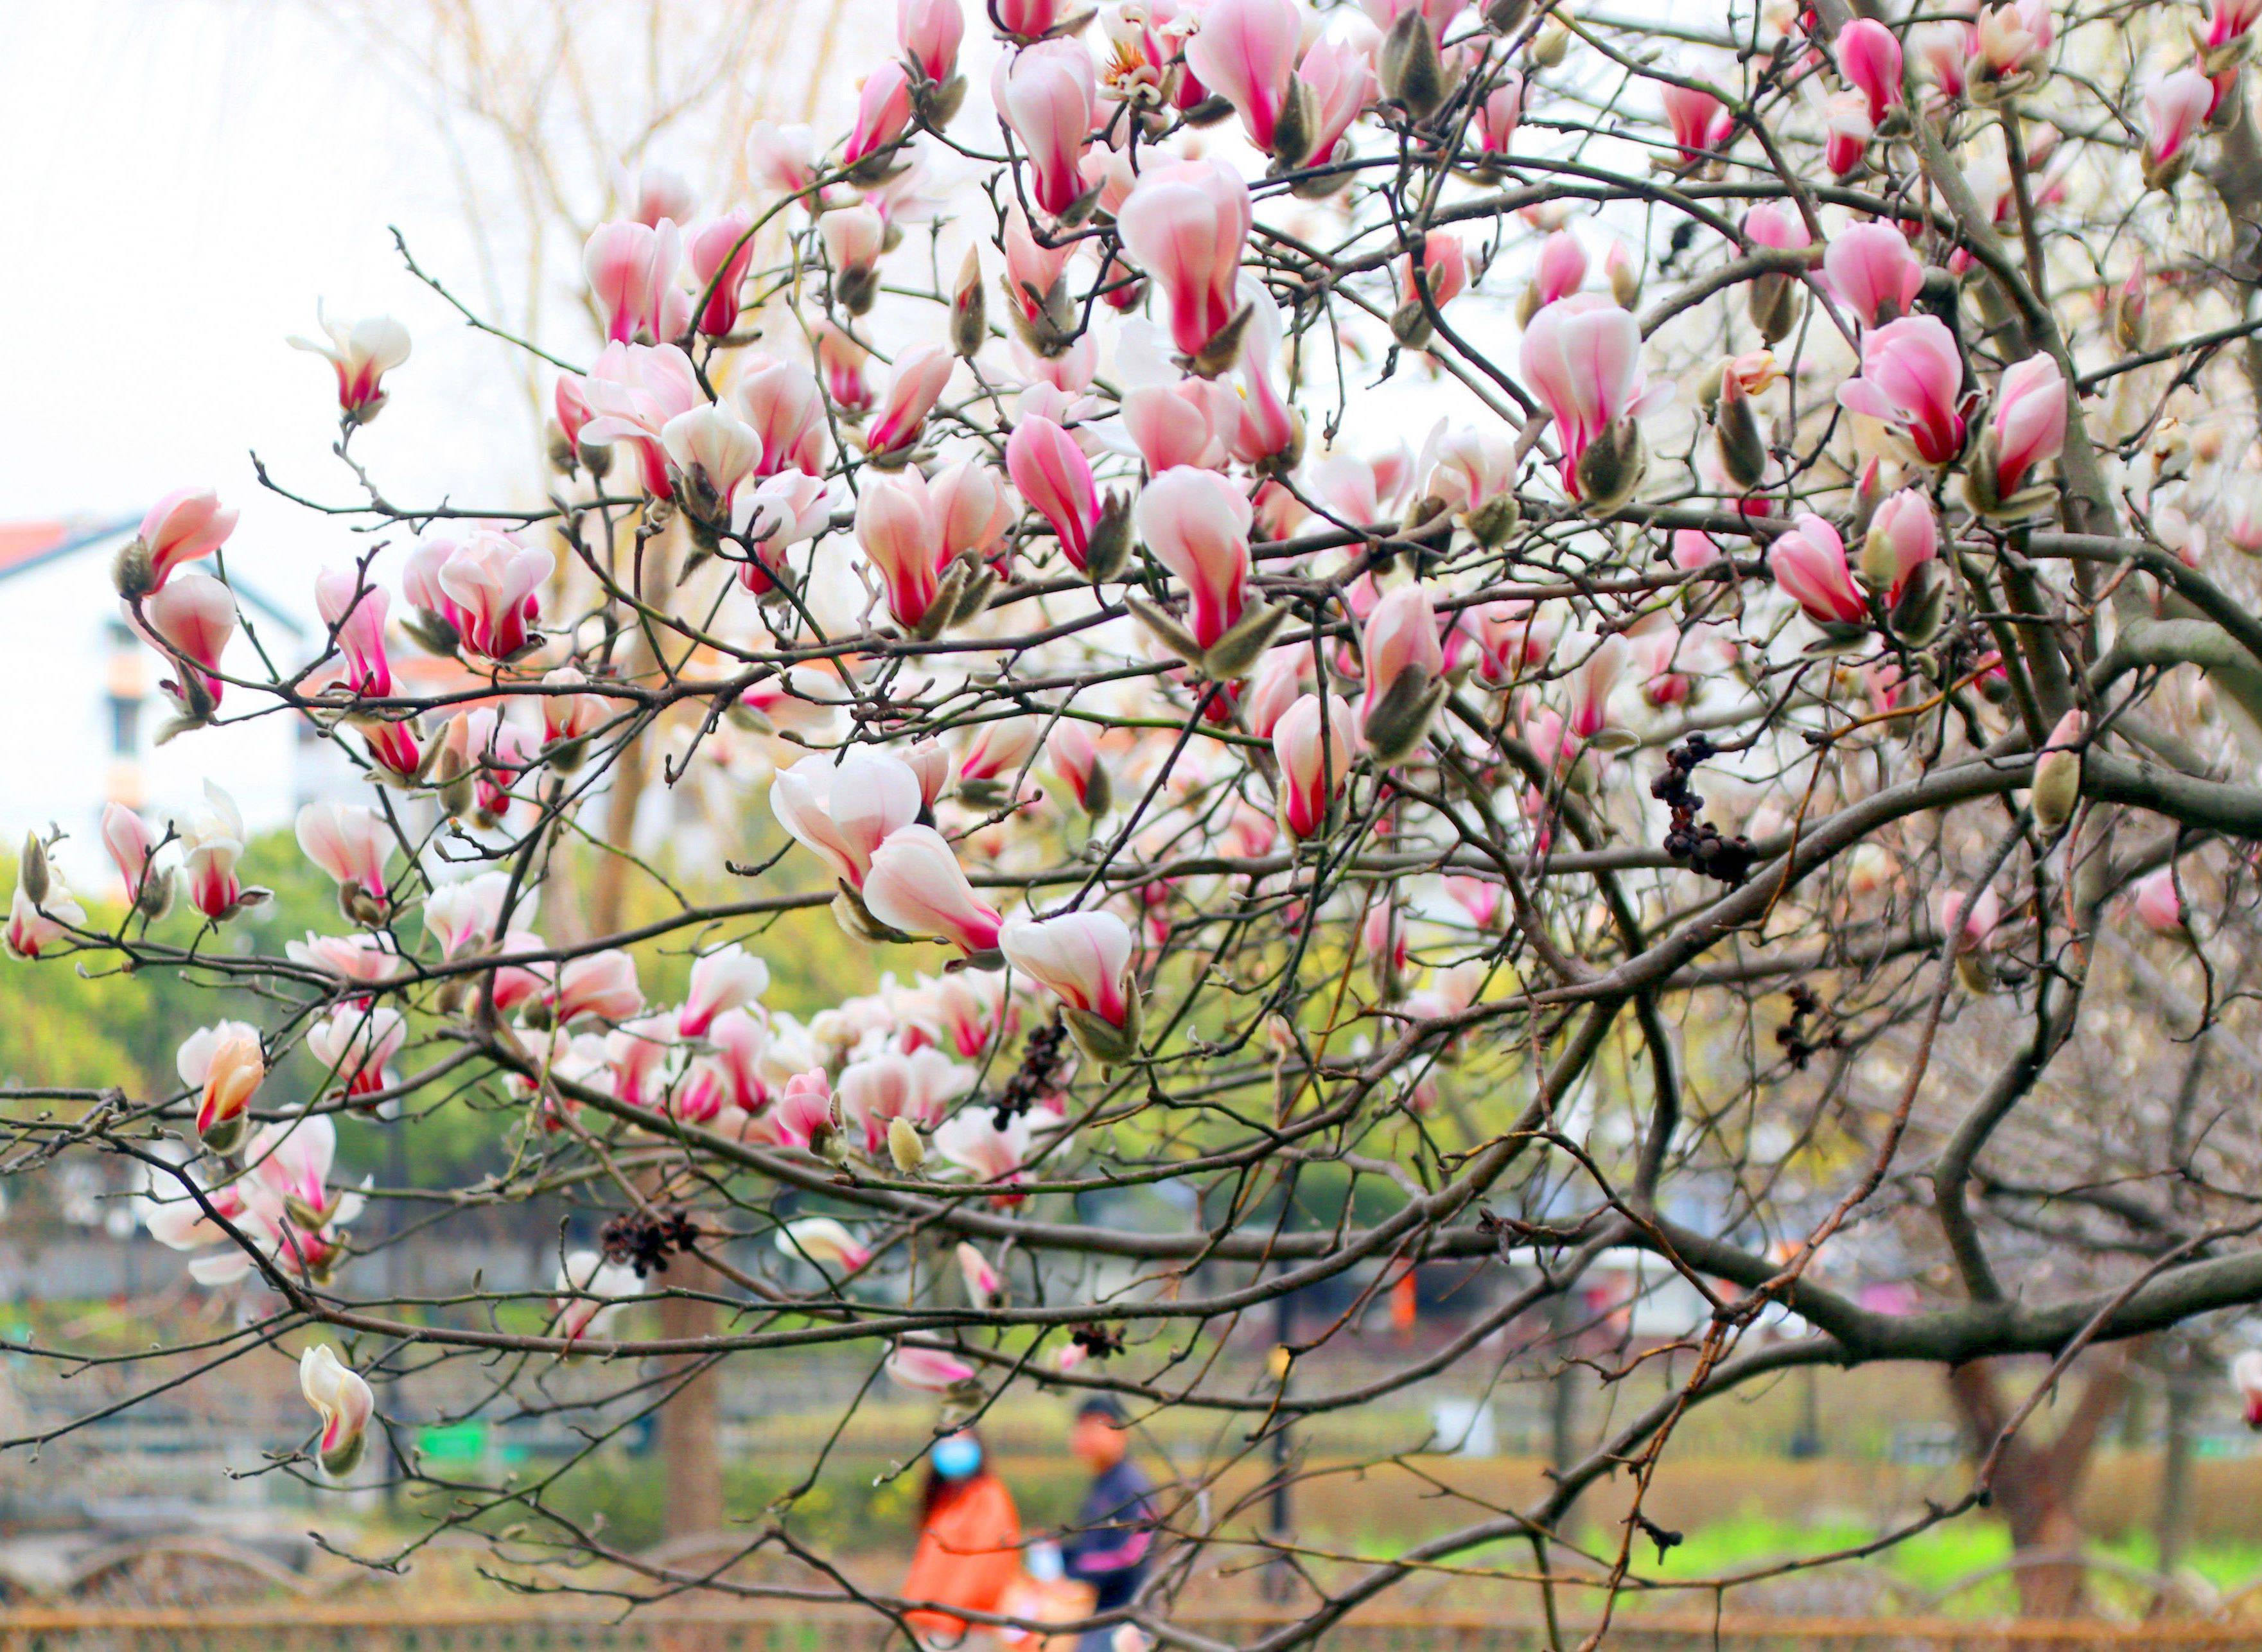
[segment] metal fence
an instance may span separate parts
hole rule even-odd
[[[870,1618],[836,1613],[645,1610],[622,1615],[507,1606],[415,1611],[306,1604],[279,1609],[22,1610],[0,1613],[0,1652],[877,1652],[888,1641],[888,1629]],[[2035,1621],[1990,1623],[1941,1619],[1842,1619],[1739,1614],[1632,1615],[1616,1620],[1603,1644],[1615,1652],[2228,1652],[2262,1649],[2262,1625],[2161,1623],[2139,1625]],[[1334,1628],[1319,1643],[1326,1652],[1537,1652],[1550,1645],[1542,1623],[1487,1613],[1364,1614]],[[1256,1613],[1188,1619],[1184,1627],[1214,1642],[1247,1646],[1278,1628],[1285,1620]],[[1563,1645],[1581,1642],[1591,1626],[1565,1624]]]

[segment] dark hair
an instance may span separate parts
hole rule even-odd
[[[1112,1395],[1096,1394],[1084,1398],[1078,1406],[1075,1415],[1077,1421],[1091,1416],[1101,1417],[1117,1429],[1127,1429],[1129,1425],[1128,1417],[1120,1402]]]
[[[962,1481],[955,1482],[947,1480],[938,1472],[930,1460],[921,1490],[918,1523],[922,1530],[931,1519],[939,1503],[948,1491],[971,1484],[990,1471],[987,1449],[983,1446],[983,1460],[974,1474]],[[950,1432],[968,1436],[981,1445],[981,1438],[977,1431],[969,1426]]]

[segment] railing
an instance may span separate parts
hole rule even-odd
[[[645,1610],[625,1615],[517,1605],[404,1610],[306,1604],[284,1608],[0,1611],[0,1652],[878,1652],[889,1639],[885,1624],[843,1613]],[[1629,1614],[1614,1622],[1603,1644],[1613,1652],[2250,1652],[2262,1645],[2262,1628],[2253,1625],[2173,1623],[2121,1625],[2088,1621],[1985,1623],[1947,1619],[1844,1619],[1732,1614]],[[1541,1652],[1549,1643],[1539,1621],[1480,1613],[1365,1613],[1334,1628],[1320,1642],[1325,1652]],[[1183,1627],[1214,1642],[1246,1646],[1287,1620],[1259,1613],[1190,1617]],[[1565,1624],[1566,1645],[1584,1640],[1588,1626]]]

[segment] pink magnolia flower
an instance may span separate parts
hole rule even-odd
[[[553,1023],[560,1028],[586,1014],[616,1022],[633,1017],[645,1003],[633,959],[626,951],[614,949],[569,960],[558,969],[551,1003]]]
[[[1089,725],[1066,717],[1056,723],[1046,744],[1053,771],[1077,810],[1094,819],[1106,813],[1113,799],[1110,777]]]
[[[853,749],[836,764],[829,755],[811,755],[775,776],[769,796],[773,811],[787,833],[824,859],[837,878],[854,888],[861,889],[875,852],[893,833],[915,822],[923,806],[922,789],[914,770],[897,758],[881,753]]]
[[[1420,307],[1416,284],[1417,275],[1433,307],[1439,309],[1466,288],[1471,272],[1466,249],[1459,235],[1446,230],[1430,230],[1421,243],[1419,263],[1411,251],[1400,263],[1397,273],[1400,303]]]
[[[771,1111],[770,1121],[782,1145],[809,1150],[832,1129],[833,1101],[829,1083],[822,1071],[810,1071],[788,1077]]]
[[[625,219],[601,225],[585,242],[584,266],[592,295],[603,319],[609,341],[626,343],[642,335],[661,343],[679,337],[688,327],[690,299],[675,284],[682,256],[681,234],[673,220],[662,220],[657,227]]]
[[[1936,890],[1932,898],[1934,920],[1941,932],[1959,949],[1974,953],[1989,948],[2001,918],[2000,898],[1991,885],[1973,898],[1967,891],[1950,887]]]
[[[443,958],[452,960],[473,946],[483,947],[493,938],[501,918],[502,904],[509,891],[509,874],[493,869],[434,890],[425,899],[421,913],[424,928],[440,944]]]
[[[213,554],[227,540],[237,524],[239,511],[221,507],[217,493],[210,489],[181,489],[162,498],[144,516],[134,543],[148,558],[147,578],[138,583],[141,595],[162,588],[174,570],[184,564]]]
[[[184,1083],[199,1091],[194,1124],[198,1137],[215,1152],[227,1153],[241,1137],[251,1098],[266,1077],[267,1065],[256,1031],[241,1022],[224,1022],[191,1035],[177,1050],[176,1065]]]
[[[1816,623],[1831,626],[1864,624],[1868,617],[1868,606],[1852,577],[1842,537],[1827,521],[1810,512],[1798,515],[1794,529],[1777,537],[1768,551],[1768,563],[1777,584]]]
[[[45,891],[36,900],[25,883],[25,868],[20,863],[4,938],[6,951],[18,959],[34,960],[64,939],[70,929],[85,924],[85,912],[70,894],[59,874],[49,869]]]
[[[1034,756],[1041,738],[1041,722],[1032,715],[991,720],[982,725],[969,742],[958,765],[957,776],[961,785],[998,782],[1019,774]]]
[[[2187,934],[2187,919],[2184,905],[2177,891],[2173,869],[2165,866],[2140,879],[2135,887],[2133,908],[2140,922],[2151,932],[2163,936],[2181,937]]]
[[[687,998],[677,1017],[676,1032],[684,1038],[697,1038],[706,1034],[719,1014],[756,1002],[768,985],[769,972],[766,963],[734,943],[700,956],[692,967]]]
[[[941,470],[929,482],[929,498],[940,523],[944,557],[972,556],[987,560],[1003,558],[1009,553],[1004,539],[1016,516],[1012,496],[993,465],[969,458]]]
[[[1200,14],[1199,28],[1183,48],[1186,62],[1205,85],[1233,105],[1252,144],[1270,153],[1275,147],[1278,125],[1291,92],[1306,13],[1293,0],[1212,0]],[[1301,153],[1284,157],[1292,165],[1306,158]]]
[[[1025,417],[1016,426],[1006,445],[1007,469],[1016,488],[1054,529],[1065,556],[1080,573],[1087,568],[1087,549],[1100,517],[1100,504],[1089,462],[1072,437],[1056,422],[1045,417]]]
[[[1417,581],[1384,594],[1367,619],[1360,644],[1365,683],[1359,719],[1362,737],[1378,765],[1392,765],[1404,761],[1420,747],[1444,689],[1444,652],[1429,588]]]
[[[1118,1029],[1127,1027],[1134,1012],[1130,969],[1133,947],[1132,933],[1120,918],[1106,911],[1072,912],[1048,919],[1015,918],[1002,929],[998,943],[1008,962],[1041,985],[1070,1008],[1095,1017]]]
[[[1683,166],[1696,164],[1725,146],[1733,135],[1735,122],[1733,112],[1713,95],[1700,89],[1672,84],[1662,87],[1660,96]]]
[[[2212,81],[2197,69],[2186,67],[2152,82],[2144,94],[2148,130],[2144,139],[2143,171],[2147,183],[2153,188],[2170,189],[2193,162],[2195,140],[2215,106],[2215,92]]]
[[[878,292],[877,263],[887,249],[887,221],[868,203],[828,210],[818,222],[827,263],[834,272],[832,290],[836,299],[851,314],[861,314],[869,309]]]
[[[1182,355],[1218,372],[1231,363],[1207,359],[1239,307],[1236,290],[1242,254],[1254,219],[1248,185],[1232,168],[1216,157],[1153,167],[1142,174],[1117,217],[1124,247],[1161,288],[1169,307],[1171,338]]]
[[[2007,0],[2003,4],[1987,6],[1979,11],[1968,39],[1970,56],[1964,74],[1976,96],[1984,89],[1999,93],[2006,83],[2019,83],[2044,71],[2056,33],[2051,0]]]
[[[755,473],[760,456],[760,439],[757,432],[727,405],[719,402],[695,407],[670,419],[661,429],[660,441],[671,467],[671,491],[701,520],[710,520],[724,513],[739,484]]]
[[[1825,164],[1834,178],[1848,179],[1862,170],[1866,161],[1869,147],[1876,134],[1876,124],[1868,112],[1866,101],[1858,90],[1833,96],[1825,105]]]
[[[2003,372],[1989,423],[1997,497],[2007,500],[2031,480],[2035,471],[2057,456],[2063,448],[2068,417],[2064,377],[2053,358],[2038,353],[2017,363]]]
[[[925,344],[905,350],[897,359],[884,402],[865,437],[867,455],[876,456],[906,452],[917,444],[926,418],[947,386],[956,359],[942,345]]]
[[[387,399],[381,383],[384,374],[405,363],[411,352],[411,341],[407,328],[391,315],[378,315],[344,323],[329,320],[318,303],[318,321],[330,342],[326,345],[296,335],[286,341],[294,348],[323,356],[334,364],[340,411],[352,423],[364,423],[374,418]]]
[[[554,570],[551,554],[484,529],[460,542],[429,537],[420,544],[404,572],[403,588],[412,602],[447,621],[468,652],[490,660],[505,661],[525,649],[533,638],[529,627],[540,612],[539,588]]]
[[[1577,634],[1565,639],[1564,647],[1581,657],[1567,681],[1567,703],[1564,729],[1570,739],[1591,742],[1609,723],[1609,700],[1627,661],[1631,647],[1623,635],[1613,633],[1598,638]]]
[[[1959,409],[1963,368],[1953,335],[1944,323],[1931,315],[1914,315],[1887,322],[1867,332],[1862,341],[1862,374],[1840,386],[1836,399],[1848,411],[1879,419],[1908,439],[1920,459],[1934,465],[1949,464],[1962,453],[1967,428]]]
[[[219,675],[223,654],[235,628],[238,615],[234,593],[222,581],[192,570],[172,580],[143,600],[136,625],[183,667],[179,679],[165,684],[193,715],[219,705],[225,687]]]
[[[688,234],[687,249],[692,275],[703,299],[697,315],[698,330],[710,337],[724,337],[736,327],[739,314],[741,288],[753,256],[753,214],[746,208],[738,208],[697,224]]]
[[[856,1239],[846,1225],[829,1216],[806,1217],[782,1225],[774,1238],[778,1249],[788,1257],[852,1272],[865,1266],[870,1259],[871,1251]]]
[[[946,561],[940,518],[926,480],[915,468],[876,477],[867,482],[855,507],[854,530],[859,545],[883,582],[890,613],[904,629],[917,632],[925,625],[941,593],[941,577]]]
[[[1345,35],[1322,39],[1306,51],[1296,70],[1296,79],[1310,96],[1314,119],[1302,164],[1315,165],[1336,158],[1337,148],[1354,122],[1375,102],[1380,90],[1373,62],[1373,42]]]
[[[1531,289],[1535,310],[1579,292],[1589,270],[1587,251],[1575,235],[1567,229],[1552,233],[1543,243],[1536,262]]]
[[[966,23],[961,0],[898,0],[897,13],[897,40],[906,58],[916,66],[925,80],[939,86],[954,76]]]
[[[594,446],[627,441],[636,450],[645,490],[658,499],[673,496],[661,434],[671,419],[709,403],[688,357],[673,343],[654,346],[613,344],[603,350],[580,389],[594,415],[581,428],[580,441]]]
[[[1300,841],[1323,834],[1331,802],[1355,761],[1361,742],[1347,703],[1331,695],[1307,694],[1296,699],[1279,718],[1270,734],[1281,776],[1277,811],[1281,828]]]
[[[1019,140],[1031,166],[1031,194],[1044,211],[1057,217],[1068,211],[1085,192],[1080,163],[1091,135],[1098,86],[1089,51],[1077,40],[1063,38],[1027,47],[1000,59],[992,77],[992,101],[1001,120]]]
[[[1903,50],[1897,36],[1883,22],[1859,17],[1840,30],[1835,44],[1835,58],[1841,76],[1865,97],[1869,121],[1879,122],[1902,100]]]
[[[782,194],[803,197],[803,205],[813,215],[824,209],[823,195],[814,188],[818,176],[818,144],[813,128],[803,123],[783,125],[763,119],[751,126],[747,139],[749,160],[754,176],[768,188]]]
[[[985,1308],[1000,1302],[1005,1295],[1004,1281],[998,1270],[978,1249],[969,1243],[962,1242],[956,1247],[955,1254],[969,1302]]]
[[[904,63],[890,59],[868,72],[861,85],[854,124],[842,158],[844,167],[854,168],[898,144],[908,133],[911,119],[911,78]]]
[[[317,1411],[321,1423],[315,1454],[325,1473],[336,1479],[349,1475],[358,1463],[364,1449],[366,1428],[374,1410],[374,1397],[367,1381],[341,1363],[335,1351],[328,1344],[317,1344],[303,1351],[299,1371],[302,1396]]]
[[[1862,554],[1862,574],[1864,581],[1884,593],[1889,602],[1898,602],[1916,571],[1937,557],[1938,525],[1931,503],[1920,488],[1904,488],[1881,501],[1871,516]]]
[[[1188,629],[1194,641],[1205,650],[1217,642],[1241,619],[1247,605],[1250,565],[1249,536],[1253,515],[1250,501],[1237,486],[1214,472],[1182,466],[1163,472],[1143,487],[1134,509],[1138,535],[1155,557],[1185,586],[1192,601]]]
[[[555,1332],[569,1343],[609,1336],[612,1321],[619,1312],[620,1300],[641,1295],[644,1287],[629,1264],[607,1262],[599,1250],[577,1250],[567,1253],[561,1262],[551,1309]]]
[[[1823,275],[1833,295],[1852,313],[1857,327],[1869,328],[1906,314],[1922,286],[1924,268],[1898,227],[1888,222],[1875,221],[1852,226],[1831,240],[1824,254]]]
[[[890,1378],[900,1387],[920,1392],[947,1393],[975,1380],[974,1367],[940,1350],[900,1340],[884,1364]],[[1006,9],[1010,0],[993,0],[993,11]],[[1048,7],[1052,0],[1041,0]]]
[[[978,1181],[1005,1190],[991,1196],[999,1204],[1017,1203],[1024,1196],[1010,1190],[1024,1179],[1024,1169],[1029,1156],[1034,1127],[1027,1114],[1014,1115],[1003,1128],[997,1126],[992,1108],[978,1105],[963,1109],[943,1122],[934,1132],[933,1145],[944,1158],[972,1174]]]
[[[1523,376],[1549,409],[1564,453],[1563,473],[1567,492],[1590,496],[1581,474],[1589,449],[1608,435],[1605,456],[1616,458],[1639,439],[1632,422],[1660,402],[1670,387],[1649,387],[1642,365],[1639,326],[1632,315],[1599,293],[1577,293],[1548,306],[1532,318],[1519,348]],[[1618,503],[1639,481],[1639,465],[1622,461],[1592,480],[1607,489],[1601,503]]]
[[[881,922],[904,934],[945,939],[970,958],[996,950],[1003,918],[976,897],[948,842],[933,827],[915,824],[896,829],[872,855],[861,892],[867,907]]]
[[[689,184],[679,173],[662,166],[645,166],[630,179],[622,178],[621,195],[631,203],[630,216],[638,223],[655,227],[665,219],[681,225],[688,223],[696,202]]]
[[[791,469],[813,475],[823,473],[825,439],[825,395],[811,368],[799,363],[753,355],[746,359],[730,395],[738,412],[760,439],[760,454],[753,474],[763,479]]]
[[[115,801],[106,804],[101,819],[100,837],[119,873],[129,905],[141,905],[146,891],[154,894],[157,885],[169,886],[166,875],[156,872],[154,863],[157,840],[147,822],[135,812]]]
[[[2248,1350],[2240,1353],[2230,1366],[2230,1375],[2231,1385],[2240,1402],[2242,1414],[2248,1428],[2262,1431],[2262,1351]]]
[[[383,635],[389,598],[385,589],[366,583],[366,575],[359,569],[331,567],[317,575],[315,584],[316,607],[324,624],[329,627],[346,664],[345,686],[357,696],[382,698],[392,692],[392,676]]]
[[[235,870],[245,847],[246,834],[241,816],[230,796],[208,780],[204,785],[206,806],[199,814],[174,820],[174,829],[182,844],[184,876],[190,904],[203,916],[216,923],[234,914],[246,893]]]
[[[388,895],[384,868],[394,844],[388,824],[368,806],[350,804],[312,803],[302,807],[296,817],[295,834],[302,851],[346,891],[359,890],[381,905]]]
[[[1480,153],[1488,155],[1504,155],[1509,152],[1513,134],[1521,122],[1526,90],[1524,76],[1520,71],[1510,68],[1502,74],[1498,85],[1488,94],[1477,111],[1477,127]]]
[[[827,321],[815,327],[815,355],[826,396],[843,414],[860,414],[871,407],[875,396],[868,377],[869,352],[842,329]]]
[[[364,1096],[384,1089],[393,1081],[386,1068],[406,1042],[407,1028],[405,1015],[392,1006],[348,1004],[307,1029],[306,1050],[335,1078],[344,1085],[349,1096]]]

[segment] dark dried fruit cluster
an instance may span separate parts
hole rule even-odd
[[[1098,1324],[1085,1324],[1071,1327],[1070,1338],[1089,1358],[1104,1360],[1124,1351],[1121,1332]]]
[[[1064,1057],[1065,1027],[1055,1018],[1030,1034],[1019,1066],[1002,1087],[994,1111],[993,1125],[1002,1131],[1014,1117],[1026,1114],[1034,1104],[1059,1090]]]
[[[700,1230],[688,1211],[673,1208],[653,1216],[639,1212],[624,1213],[609,1219],[601,1232],[601,1244],[608,1262],[628,1264],[640,1279],[667,1272],[670,1254],[689,1252],[700,1238]]]
[[[1653,796],[1668,806],[1672,819],[1662,845],[1668,855],[1699,874],[1736,887],[1747,880],[1757,858],[1755,848],[1747,836],[1726,837],[1714,825],[1698,819],[1705,801],[1689,786],[1694,769],[1718,752],[1707,737],[1699,732],[1667,753],[1665,768],[1650,787]]]
[[[1823,1014],[1823,1005],[1812,989],[1801,982],[1788,989],[1792,1011],[1789,1021],[1773,1035],[1796,1071],[1805,1071],[1812,1057],[1822,1049],[1837,1050],[1844,1045],[1843,1031],[1834,1028],[1821,1036],[1810,1035],[1808,1021]]]

